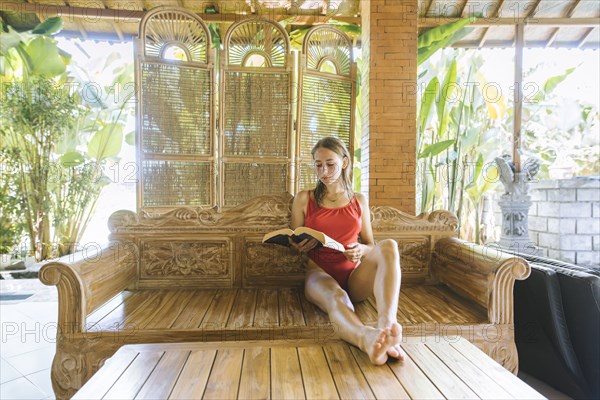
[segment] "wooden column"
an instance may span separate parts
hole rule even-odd
[[[524,23],[516,24],[515,57],[515,75],[514,98],[513,134],[513,162],[517,173],[521,171],[520,149],[521,145],[522,108],[523,104],[523,58],[524,36]]]
[[[415,213],[416,139],[416,90],[417,68],[417,0],[361,0],[363,57],[362,86],[363,125],[362,154],[362,190],[368,193],[371,205],[389,205],[411,214]]]

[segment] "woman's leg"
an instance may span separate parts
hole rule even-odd
[[[400,258],[397,243],[393,240],[387,239],[379,242],[351,274],[348,282],[350,298],[354,301],[363,301],[374,293],[376,301],[378,314],[378,327],[383,329],[389,328],[393,334],[401,337],[401,327],[397,321],[397,313],[401,279]],[[404,354],[398,344],[387,351],[390,356],[402,359]]]
[[[330,275],[309,260],[309,268],[306,274],[305,283],[305,294],[307,299],[328,314],[331,321],[337,329],[340,338],[354,345],[367,353],[371,361],[378,365],[383,364],[387,361],[389,349],[399,343],[398,335],[393,335],[390,329],[376,328],[365,326],[356,315],[352,304],[348,295]]]

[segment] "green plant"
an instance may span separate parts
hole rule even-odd
[[[503,99],[493,103],[483,95],[482,90],[485,85],[485,78],[478,72],[483,60],[472,52],[448,49],[442,52],[439,59],[424,64],[425,69],[421,74],[421,86],[426,88],[421,94],[418,110],[417,170],[419,174],[417,181],[420,212],[443,208],[454,212],[459,218],[459,230],[461,237],[479,242],[483,196],[495,185],[495,166],[491,163],[494,158],[502,154],[505,149],[499,143],[510,143],[510,132],[502,122],[506,114]]]
[[[23,206],[27,228],[31,242],[31,249],[37,249],[37,257],[41,260],[48,258],[51,251],[51,227],[52,197],[51,193],[52,183],[56,178],[57,162],[54,151],[55,146],[72,127],[82,109],[74,96],[64,86],[58,85],[52,79],[34,75],[23,81],[15,81],[3,84],[2,103],[0,107],[0,132],[5,142],[5,146],[13,156],[13,160],[17,166],[16,177],[18,188],[24,199]]]
[[[85,96],[77,96],[85,112],[80,113],[76,122],[55,149],[60,161],[61,173],[53,188],[54,198],[53,224],[54,228],[54,242],[58,244],[57,252],[59,256],[72,253],[83,235],[94,212],[102,189],[112,181],[105,173],[108,161],[114,159],[120,154],[124,140],[133,145],[133,131],[125,136],[124,131],[126,118],[133,113],[133,106],[129,103],[134,91],[125,90],[133,79],[133,66],[123,64],[114,53],[104,58],[90,60],[89,65],[82,67],[72,65],[69,86],[81,88],[80,93],[94,84],[88,72],[94,70],[108,78],[105,85],[93,97]]]
[[[22,204],[14,172],[14,165],[11,165],[12,156],[6,147],[0,146],[0,170],[3,184],[0,187],[0,254],[6,254],[11,253],[14,248],[19,242],[24,232],[24,227],[22,219]]]
[[[67,68],[70,57],[57,47],[57,43],[49,34],[57,32],[62,24],[59,19],[51,19],[29,32],[18,33],[9,27],[4,27],[2,34],[3,44],[0,59],[3,101],[0,107],[0,135],[3,139],[1,149],[8,157],[7,164],[14,166],[15,178],[32,251],[35,249],[38,261],[56,255],[60,256],[73,252],[93,213],[102,189],[109,181],[104,172],[107,161],[118,156],[123,143],[125,120],[132,112],[129,102],[132,95],[133,66],[117,62],[118,58],[114,53],[105,58],[92,60],[90,65],[81,68],[73,63]],[[87,72],[93,70],[103,76],[112,77],[97,91],[98,83],[93,81]],[[44,68],[38,60],[47,59],[52,68]],[[64,62],[62,67],[58,67],[58,61]],[[132,142],[132,133],[126,138]]]

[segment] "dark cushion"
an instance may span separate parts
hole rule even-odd
[[[515,282],[515,338],[519,355],[520,369],[549,384],[574,398],[600,398],[599,378],[600,374],[600,272],[593,270],[539,257],[525,257],[530,263],[533,271],[527,280]]]

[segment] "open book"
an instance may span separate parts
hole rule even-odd
[[[306,239],[316,239],[319,243],[316,248],[325,247],[338,251],[343,252],[345,251],[344,246],[340,243],[329,237],[322,232],[306,227],[299,227],[294,230],[287,228],[270,232],[264,235],[262,243],[271,243],[290,247],[288,239],[291,237],[294,242],[299,243]]]

